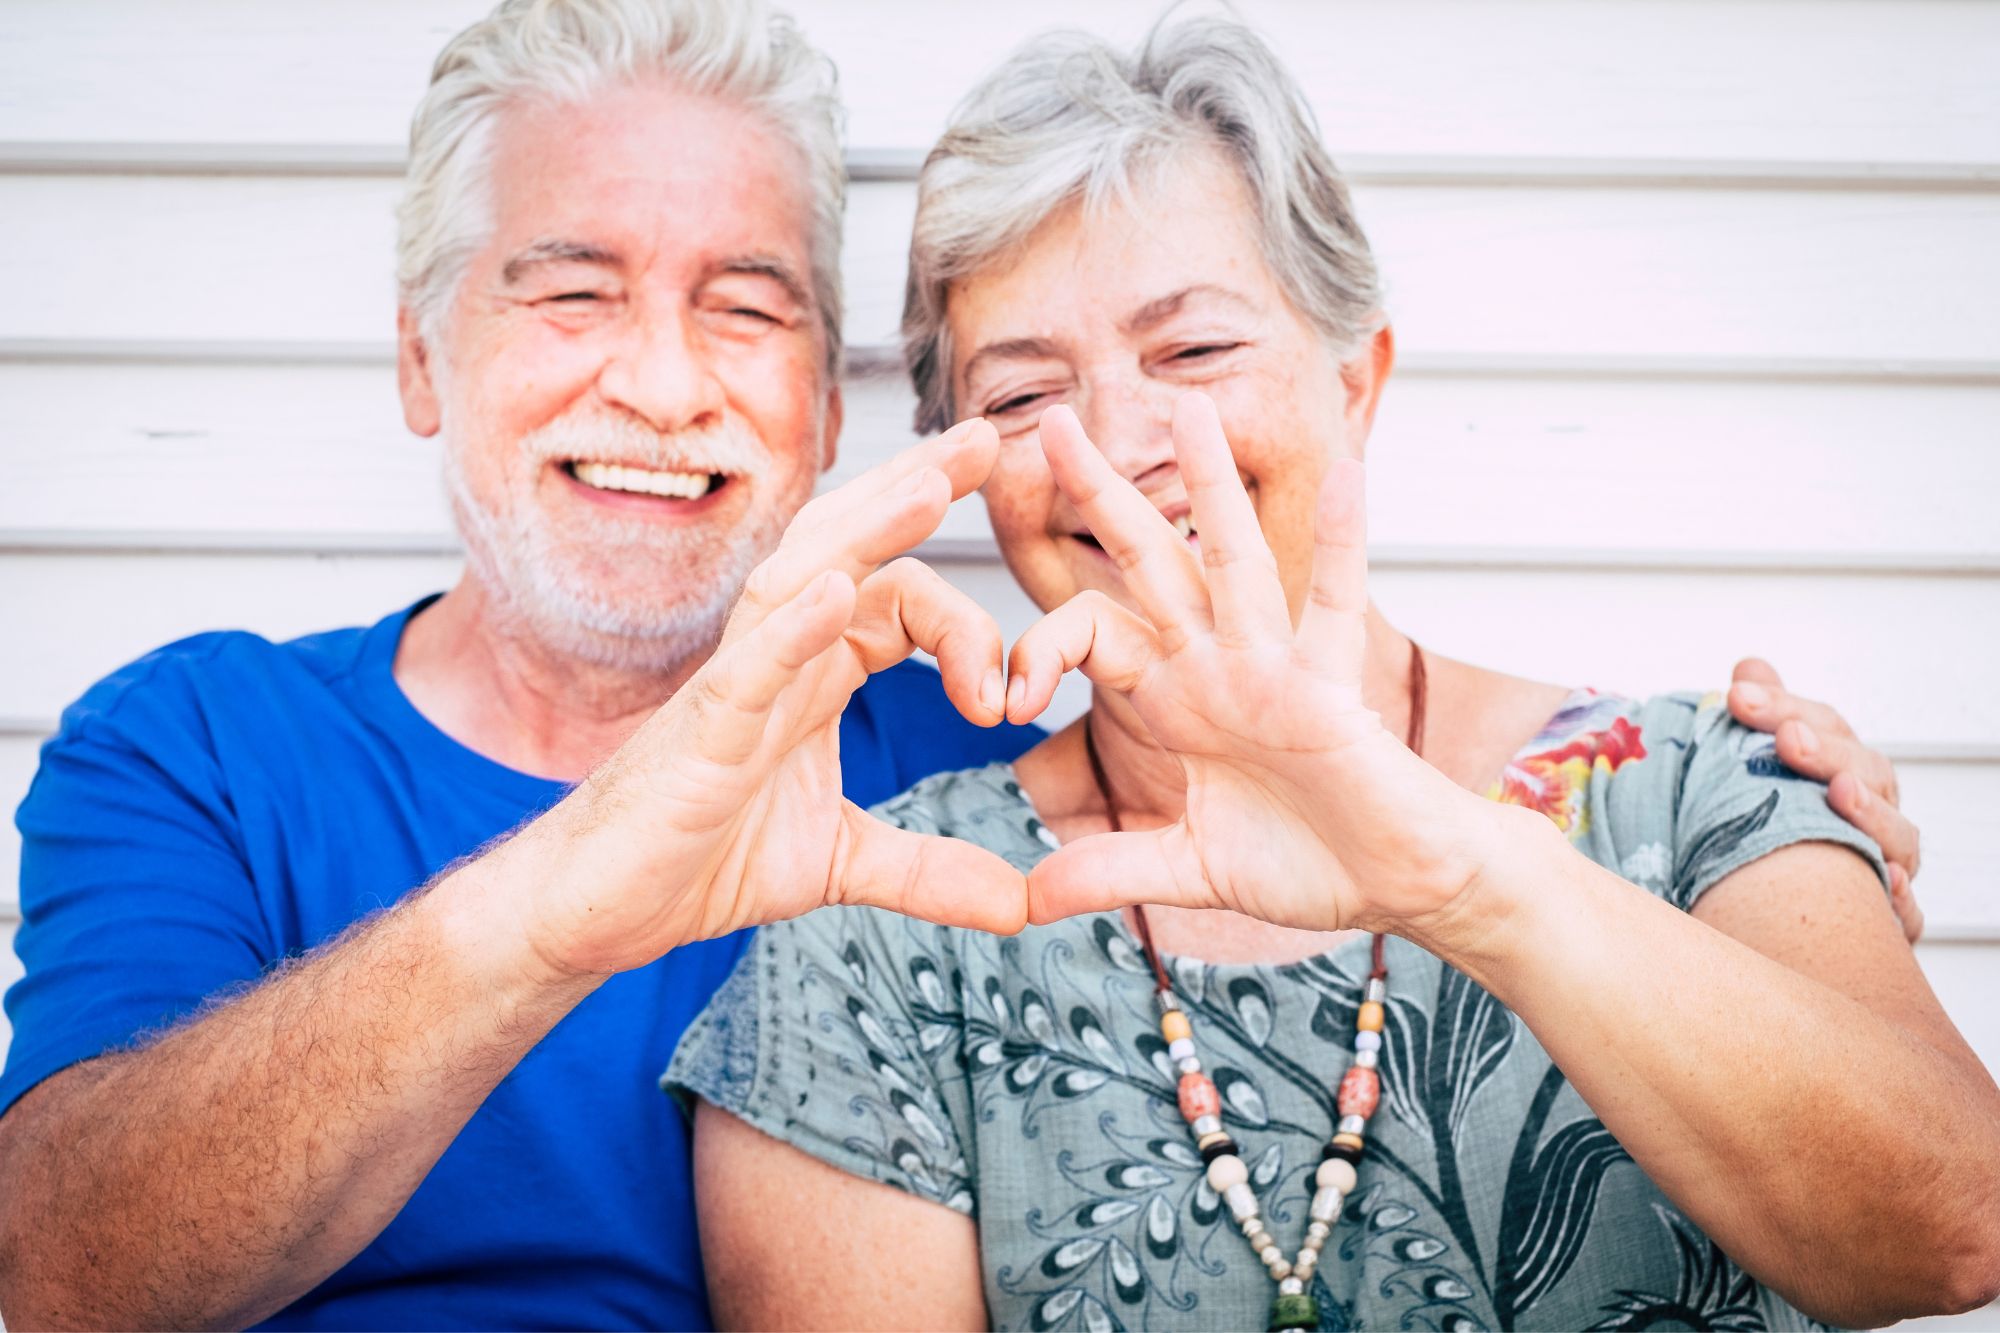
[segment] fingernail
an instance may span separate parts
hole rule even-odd
[[[1795,738],[1797,750],[1802,758],[1811,758],[1819,748],[1816,735],[1808,724],[1797,723],[1797,729]]]
[[[1019,710],[1023,706],[1025,691],[1025,677],[1016,676],[1007,685],[1007,710],[1010,714]]]
[[[1736,687],[1739,700],[1746,706],[1754,710],[1760,710],[1768,705],[1770,695],[1764,686],[1753,682],[1739,682]]]
[[[987,670],[983,679],[979,693],[980,702],[983,709],[990,712],[999,712],[1003,710],[1005,689],[1004,678],[998,667]]]

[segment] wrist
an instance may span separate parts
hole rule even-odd
[[[546,1002],[574,1004],[611,975],[575,966],[555,947],[537,905],[547,897],[568,859],[551,842],[545,816],[476,859],[458,867],[431,887],[422,900],[448,952],[485,986],[530,1008]]]
[[[1560,860],[1570,852],[1561,831],[1542,814],[1522,807],[1481,799],[1478,819],[1466,847],[1466,860],[1458,888],[1434,909],[1398,925],[1396,932],[1491,989],[1489,979],[1535,932],[1537,919],[1552,904],[1538,886],[1554,887]]]

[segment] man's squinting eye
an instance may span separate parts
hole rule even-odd
[[[560,293],[543,299],[547,301],[561,303],[585,303],[592,302],[602,299],[602,293],[594,291],[573,291]]]

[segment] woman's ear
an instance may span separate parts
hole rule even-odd
[[[1395,352],[1393,328],[1386,321],[1359,350],[1342,363],[1340,373],[1346,392],[1345,420],[1347,439],[1357,458],[1363,454],[1382,391],[1393,367]]]
[[[441,415],[430,358],[432,354],[419,329],[419,322],[407,308],[399,308],[397,321],[398,335],[397,371],[399,392],[406,426],[421,438],[437,435],[441,425]]]

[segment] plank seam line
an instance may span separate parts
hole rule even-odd
[[[1359,153],[1340,156],[1343,172],[1356,184],[1525,187],[1758,188],[1809,190],[2000,191],[2000,162],[1697,158],[1495,154]],[[407,157],[400,144],[360,142],[285,142],[268,144],[222,141],[0,141],[0,174],[139,174],[268,176],[399,176]],[[849,180],[860,182],[910,182],[916,179],[926,150],[914,147],[862,146],[846,151]]]
[[[2000,360],[1919,358],[1712,357],[1659,355],[1520,354],[1417,349],[1398,359],[1397,372],[1401,377],[1750,383],[1942,385],[1960,387],[2000,387]],[[389,366],[395,361],[393,340],[0,338],[0,364]],[[901,379],[904,369],[899,348],[863,342],[847,348],[847,378],[854,380]]]

